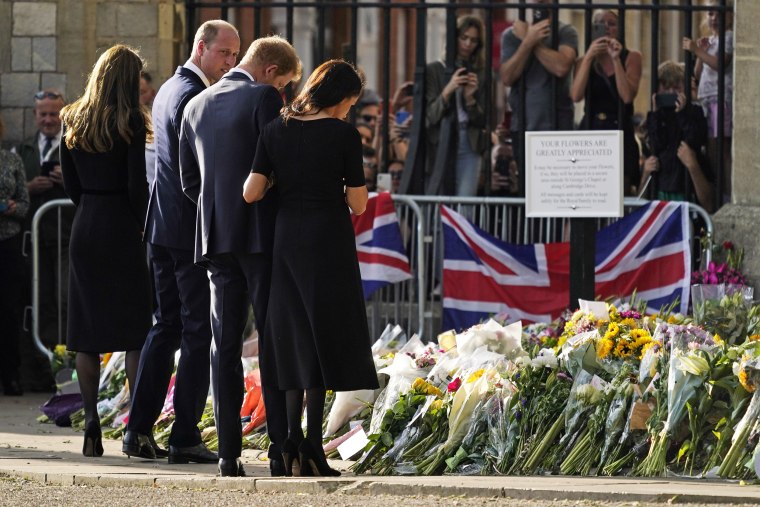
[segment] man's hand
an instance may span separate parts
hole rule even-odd
[[[63,185],[63,178],[62,174],[61,167],[60,165],[55,165],[52,171],[50,172],[49,177],[51,181],[55,184]]]
[[[522,42],[528,44],[530,47],[534,47],[539,44],[550,35],[550,20],[546,19],[538,23],[529,25]]]
[[[30,195],[35,195],[40,194],[52,188],[53,186],[53,182],[50,177],[44,176],[37,176],[27,183],[27,190]]]

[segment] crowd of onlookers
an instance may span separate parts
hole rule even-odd
[[[487,73],[485,29],[482,19],[472,14],[457,18],[454,71],[442,59],[427,64],[424,90],[415,89],[415,83],[407,80],[395,89],[387,102],[369,87],[364,90],[351,115],[362,140],[364,171],[368,189],[398,192],[413,149],[425,150],[424,177],[401,190],[411,193],[466,196],[521,196],[525,186],[523,132],[540,130],[623,130],[624,194],[671,200],[691,200],[709,211],[730,199],[732,113],[733,3],[729,1],[725,17],[724,62],[719,62],[719,10],[704,11],[703,38],[683,38],[682,49],[694,56],[695,66],[687,72],[683,63],[668,60],[659,64],[650,111],[634,112],[634,99],[641,93],[642,53],[621,43],[616,10],[600,10],[593,12],[591,38],[581,55],[577,28],[560,21],[553,30],[552,10],[541,6],[550,0],[537,0],[526,21],[518,20],[501,34],[500,67]],[[38,207],[53,199],[65,197],[57,154],[61,139],[60,111],[66,103],[61,91],[47,88],[34,94],[35,134],[7,150],[0,151],[0,279],[4,280],[2,294],[22,293],[25,302],[30,302],[29,265],[20,255],[22,240]],[[67,245],[73,212],[65,208],[41,221],[39,238],[40,336],[45,345],[54,347],[66,326]],[[34,352],[30,340],[21,340],[22,351],[3,346],[0,363],[23,361],[23,370],[37,372],[24,387],[50,391],[54,386],[47,360]],[[490,115],[499,121],[493,126],[486,123],[486,108],[494,108],[484,90],[507,94],[506,112]],[[5,330],[19,327],[21,312],[7,310],[6,302],[0,299],[0,335],[8,336]],[[156,93],[150,74],[141,75],[140,101],[149,106]],[[424,143],[413,147],[410,142],[415,123],[423,120]],[[425,97],[425,119],[413,118],[415,96]],[[16,378],[2,379],[7,394],[22,390]],[[146,148],[147,168],[153,168],[155,154],[149,144]],[[724,83],[723,103],[719,103],[718,85],[722,66]],[[576,104],[585,101],[583,119],[576,121]],[[483,86],[493,74],[496,86]],[[693,75],[691,86],[686,86],[686,75]]]
[[[701,29],[707,36],[695,40],[684,36],[681,48],[693,56],[694,65],[687,74],[684,63],[670,60],[660,63],[656,77],[657,93],[652,95],[650,111],[634,112],[634,101],[641,92],[642,53],[621,43],[616,10],[594,10],[592,17],[591,37],[584,54],[580,54],[578,28],[560,21],[554,34],[551,9],[541,6],[550,0],[536,0],[525,21],[517,20],[501,34],[500,66],[495,70],[494,94],[506,93],[507,105],[504,114],[497,112],[486,95],[485,29],[481,18],[470,14],[458,17],[453,73],[442,59],[426,65],[425,96],[424,145],[415,148],[425,150],[424,184],[404,188],[409,193],[467,196],[524,196],[524,132],[554,130],[621,130],[623,134],[623,195],[696,202],[709,211],[730,199],[731,160],[730,156],[733,40],[731,2],[727,2],[723,64],[724,88],[723,104],[718,104],[720,13],[716,10],[704,11]],[[397,191],[410,150],[414,83],[404,82],[395,91],[387,104],[370,89],[358,102],[354,121],[365,145],[364,162],[369,189]],[[486,125],[486,107],[491,107],[498,124]],[[716,196],[718,167],[722,176],[722,196]],[[585,101],[582,118],[577,121],[575,105]],[[383,117],[388,121],[388,139],[384,139]],[[723,131],[717,127],[721,108],[723,117]],[[692,76],[692,86],[685,86],[687,75]]]

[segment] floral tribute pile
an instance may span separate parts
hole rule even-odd
[[[641,302],[596,307],[599,314],[580,310],[549,323],[527,325],[495,318],[460,333],[446,332],[429,344],[414,336],[409,341],[401,328],[390,325],[372,347],[381,390],[329,393],[323,425],[325,450],[330,458],[338,457],[340,445],[364,432],[366,444],[352,455],[354,473],[384,475],[487,474],[532,474],[662,476],[671,474],[746,479],[757,477],[760,435],[760,305],[754,307],[743,298],[727,295],[717,302],[708,320],[697,326],[691,317],[672,313],[669,308],[645,316]],[[108,436],[120,438],[128,413],[128,392],[116,353],[104,370],[100,408]],[[246,397],[241,413],[245,447],[267,449],[265,419],[256,364],[246,361]],[[158,443],[165,442],[173,422],[172,389],[154,431]],[[213,449],[217,442],[210,401],[201,423],[205,442]],[[74,427],[83,425],[79,414],[71,416]]]

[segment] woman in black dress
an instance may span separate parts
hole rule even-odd
[[[593,130],[623,130],[624,170],[624,195],[634,195],[639,178],[639,160],[640,150],[635,138],[633,123],[633,102],[638,92],[642,68],[642,57],[640,52],[623,47],[618,38],[618,16],[615,10],[596,10],[593,15],[592,40],[585,55],[579,59],[576,64],[571,93],[572,98],[576,103],[586,98],[586,90],[590,90],[590,102],[587,108],[589,117],[584,119],[581,124],[582,128]],[[622,101],[622,116],[619,122],[619,105]]]
[[[274,177],[279,191],[279,205],[276,223],[270,300],[265,331],[270,348],[261,352],[262,382],[286,391],[289,436],[282,448],[287,473],[295,475],[341,475],[328,466],[322,448],[322,421],[326,390],[347,391],[379,387],[373,361],[350,212],[362,214],[368,198],[363,171],[361,138],[356,128],[343,120],[362,91],[362,82],[353,66],[341,60],[332,60],[322,64],[313,72],[299,96],[261,133],[252,170],[244,186],[244,198],[249,203],[261,199]],[[306,397],[307,435],[305,440],[300,426],[305,391]]]
[[[142,61],[135,51],[125,45],[116,45],[103,53],[93,68],[83,96],[60,112],[65,127],[60,157],[65,189],[76,206],[70,241],[70,264],[67,348],[76,352],[76,370],[84,404],[86,426],[83,450],[84,456],[99,456],[103,454],[97,398],[100,369],[99,353],[126,350],[126,373],[130,388],[134,386],[140,352],[151,323],[151,298],[146,259],[141,238],[148,197],[144,152],[146,137],[151,135],[150,119],[146,109],[139,104],[139,83]]]

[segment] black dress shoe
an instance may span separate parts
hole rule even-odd
[[[293,474],[287,474],[286,466],[283,460],[273,459],[270,458],[270,475],[273,477],[289,476]]]
[[[218,465],[219,475],[222,477],[245,477],[246,475],[242,463],[239,458],[231,459],[223,459],[219,459]]]
[[[217,454],[211,451],[202,442],[194,446],[188,447],[180,447],[169,445],[168,456],[168,464],[174,464],[201,463],[215,463],[219,459]]]
[[[142,434],[132,430],[127,430],[123,438],[122,452],[128,456],[132,457],[133,456],[148,459],[156,459],[156,454],[150,441],[148,435]]]
[[[156,458],[167,458],[169,454],[168,450],[160,448],[156,442],[152,433],[148,434],[149,441],[154,451]]]

